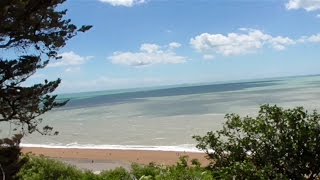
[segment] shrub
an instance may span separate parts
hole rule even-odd
[[[101,178],[101,180],[128,180],[132,179],[132,177],[129,172],[125,169],[121,167],[117,168],[113,170],[105,171],[101,172],[100,176]]]
[[[133,174],[135,178],[140,179],[161,180],[209,180],[213,179],[210,171],[206,171],[205,169],[201,167],[200,163],[196,159],[191,161],[195,163],[191,166],[188,165],[188,158],[187,156],[183,156],[184,157],[181,157],[179,163],[178,161],[176,165],[170,166],[164,166],[156,165],[152,163],[147,166],[143,166],[135,164],[132,167],[132,174]]]
[[[154,164],[155,163],[150,163],[149,165],[145,166],[137,164],[132,164],[131,167],[132,171],[131,171],[133,176],[139,179],[139,178],[144,177],[152,177],[153,180],[158,174],[160,174],[162,171],[162,167]]]
[[[235,114],[226,114],[227,120],[222,130],[215,132],[209,132],[204,136],[193,136],[198,142],[197,148],[205,150],[211,162],[208,168],[211,169],[215,178],[258,179],[315,179],[320,178],[320,115],[315,111],[309,113],[301,107],[290,109],[284,109],[276,106],[264,105],[260,108],[259,114],[255,118],[251,117],[241,117]]]
[[[21,170],[18,175],[20,179],[27,180],[131,180],[130,174],[123,168],[117,168],[113,170],[107,171],[103,171],[101,174],[97,175],[90,171],[86,171],[80,170],[73,166],[64,163],[57,160],[49,159],[42,156],[41,157],[31,156],[27,155],[28,161]]]
[[[56,160],[48,159],[44,157],[40,157],[28,156],[29,161],[22,169],[19,173],[19,178],[26,180],[38,180],[42,179],[49,180],[139,180],[198,180],[209,180],[213,179],[210,171],[208,171],[201,167],[199,163],[196,163],[196,165],[188,166],[188,161],[187,157],[182,157],[179,162],[175,165],[171,166],[163,166],[152,163],[148,165],[144,165],[132,164],[131,170],[130,172],[123,168],[117,168],[113,170],[104,171],[97,175],[89,171],[82,171],[72,166],[68,165]]]
[[[213,178],[211,172],[206,170],[205,169],[201,167],[201,165],[199,161],[194,159],[191,161],[191,166],[188,165],[189,163],[187,155],[182,157],[180,157],[180,161],[174,166],[170,166],[166,168],[166,173],[159,174],[159,176],[157,176],[157,179],[166,180],[164,179],[173,180],[212,180]]]
[[[58,161],[41,157],[28,156],[28,161],[29,162],[24,165],[19,173],[19,177],[22,179],[27,180],[45,180],[43,179],[50,180],[80,180],[83,175],[83,171],[79,170],[74,167]]]

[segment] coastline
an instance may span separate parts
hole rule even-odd
[[[22,147],[22,154],[31,153],[38,156],[42,155],[46,157],[56,159],[75,166],[82,169],[88,169],[93,171],[97,171],[108,170],[113,169],[117,167],[123,167],[129,169],[132,163],[144,164],[144,165],[148,164],[152,162],[156,164],[163,165],[174,165],[179,161],[179,157],[184,156],[188,156],[189,160],[196,159],[200,161],[202,165],[206,165],[210,162],[205,158],[205,153],[198,152],[168,151],[141,150],[130,150],[108,149],[87,149],[65,148],[53,148],[31,147]]]

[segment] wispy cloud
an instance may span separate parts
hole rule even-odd
[[[81,68],[79,67],[69,67],[65,69],[65,72],[70,73],[80,72]]]
[[[109,4],[113,6],[120,6],[131,7],[135,5],[146,3],[146,0],[98,0],[101,2]]]
[[[289,0],[285,5],[288,10],[290,10],[305,9],[307,11],[312,11],[319,10],[320,8],[320,0]]]
[[[320,43],[320,34],[316,34],[314,35],[301,37],[298,41],[302,43]]]
[[[146,43],[141,45],[140,47],[140,51],[136,52],[114,52],[113,55],[108,57],[108,59],[112,61],[113,64],[118,64],[132,66],[142,66],[156,64],[177,64],[186,62],[187,58],[183,56],[180,56],[176,54],[175,49],[179,48],[182,45],[176,42],[173,42],[165,46],[161,46],[156,44],[150,44]]]
[[[211,60],[215,58],[215,56],[210,54],[204,54],[203,57],[204,60]]]

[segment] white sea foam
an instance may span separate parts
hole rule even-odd
[[[60,149],[58,148],[78,149],[94,149],[123,150],[138,150],[159,151],[164,151],[185,152],[203,152],[198,149],[193,145],[189,144],[185,144],[178,146],[153,146],[133,145],[104,145],[84,144],[72,143],[64,145],[60,144],[26,144],[20,143],[21,147],[29,147],[50,148],[55,148]]]

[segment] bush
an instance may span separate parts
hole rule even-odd
[[[100,174],[101,180],[128,180],[132,179],[132,177],[129,172],[125,169],[121,167],[115,169],[114,170],[104,171]]]
[[[188,164],[188,156],[183,156],[185,157],[181,157],[179,163],[178,161],[176,165],[170,166],[162,166],[156,165],[152,163],[147,166],[143,166],[135,164],[133,164],[132,169],[132,174],[133,174],[135,178],[140,179],[161,180],[209,180],[213,179],[210,171],[208,171],[201,167],[200,163],[196,160],[192,160],[192,164],[190,167]]]
[[[38,180],[42,179],[51,180],[139,180],[187,180],[209,180],[213,179],[211,173],[200,166],[198,162],[194,160],[195,164],[191,166],[188,166],[188,161],[187,157],[182,157],[177,165],[171,166],[163,166],[152,163],[148,165],[144,166],[145,165],[132,164],[131,170],[130,172],[123,168],[117,168],[113,170],[104,171],[97,175],[89,171],[82,171],[74,167],[61,162],[56,160],[48,159],[44,157],[40,157],[28,156],[28,163],[24,165],[22,169],[19,173],[19,178],[26,180]]]
[[[156,165],[153,163],[148,164],[150,165],[144,166],[137,164],[132,164],[131,167],[132,171],[131,171],[133,176],[139,179],[143,177],[151,177],[149,178],[154,179],[158,174],[162,173],[162,167]]]
[[[285,109],[275,106],[263,105],[260,109],[258,116],[254,118],[248,116],[244,117],[234,114],[226,114],[227,120],[222,130],[215,132],[209,132],[204,136],[193,136],[198,142],[197,148],[205,150],[211,162],[208,168],[212,171],[215,178],[231,179],[229,178],[243,179],[316,179],[320,178],[320,115],[315,111],[309,113],[301,107],[290,109]]]
[[[29,162],[24,165],[19,173],[19,178],[23,179],[24,180],[45,180],[43,179],[50,180],[80,180],[84,173],[80,170],[79,170],[74,167],[58,161],[41,157],[28,156],[28,161]]]

